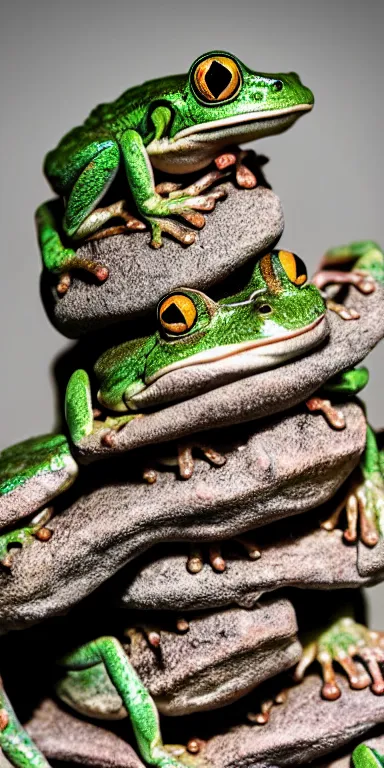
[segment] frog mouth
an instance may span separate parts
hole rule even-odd
[[[195,135],[199,133],[208,134],[213,134],[229,127],[234,128],[240,128],[246,123],[267,121],[292,116],[296,113],[298,118],[302,113],[312,110],[313,104],[306,103],[298,105],[294,105],[290,107],[256,113],[246,113],[240,116],[237,115],[208,122],[186,128],[176,133],[173,139],[173,143],[188,136]]]
[[[164,397],[168,378],[170,383],[171,400],[175,398],[173,391],[181,395],[179,387],[173,387],[170,374],[179,370],[195,367],[198,379],[200,371],[204,378],[204,370],[209,371],[208,388],[214,388],[233,380],[251,375],[260,371],[276,367],[320,344],[328,334],[328,325],[325,313],[308,325],[273,338],[248,341],[220,346],[215,348],[196,353],[189,358],[177,361],[159,370],[151,376],[146,377],[143,388],[126,399],[127,406],[132,410],[156,404],[159,398],[166,401],[170,397]]]

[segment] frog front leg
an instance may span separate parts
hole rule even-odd
[[[68,383],[65,398],[65,417],[73,444],[78,445],[85,438],[102,429],[107,430],[104,435],[106,445],[108,442],[108,436],[135,418],[140,418],[141,414],[126,414],[116,417],[107,417],[104,421],[98,420],[95,416],[95,412],[92,406],[91,387],[89,377],[86,371],[82,369],[78,369],[72,375]],[[97,416],[100,412],[96,411]]]
[[[8,698],[5,693],[0,678],[0,748],[4,755],[15,768],[49,768],[49,764],[43,755],[38,749],[33,742],[18,720]]]
[[[181,217],[198,228],[202,227],[205,221],[200,211],[207,212],[213,210],[216,204],[216,200],[224,195],[224,190],[215,191],[208,195],[196,194],[193,187],[182,190],[172,189],[168,198],[163,198],[155,188],[153,172],[149,156],[142,138],[138,132],[132,129],[128,129],[124,132],[119,141],[124,160],[127,179],[136,205],[140,213],[151,226],[152,234],[151,245],[156,248],[162,246],[162,232],[166,232],[185,245],[191,245],[195,240],[195,233],[174,221],[172,217]],[[160,140],[162,133],[166,130],[167,118],[163,113],[170,111],[165,108],[158,108],[152,115],[152,120],[156,126],[157,133],[156,138]],[[209,180],[208,186],[213,182]]]
[[[316,660],[320,663],[323,678],[322,693],[323,698],[332,701],[338,699],[342,694],[336,678],[334,664],[339,664],[347,676],[351,689],[362,689],[371,685],[372,692],[378,695],[384,695],[384,681],[380,667],[384,660],[384,633],[369,630],[366,626],[357,623],[350,616],[346,615],[332,623],[327,629],[318,633],[317,637],[305,645],[302,657],[295,671],[295,682],[301,682],[308,667]],[[366,665],[368,673],[362,665],[361,660]]]
[[[181,764],[170,756],[162,742],[157,709],[148,691],[143,684],[130,663],[123,648],[115,637],[103,637],[85,645],[64,657],[59,663],[67,669],[74,670],[91,670],[98,665],[104,665],[105,670],[120,697],[130,717],[141,756],[148,764],[164,768],[181,768]]]
[[[384,756],[380,755],[376,750],[364,744],[360,744],[352,753],[352,762],[353,768],[383,768],[384,764]]]
[[[46,508],[40,512],[33,518],[29,525],[10,530],[0,535],[0,564],[7,569],[11,568],[13,563],[14,551],[31,543],[36,539],[42,542],[46,542],[50,540],[52,533],[46,526],[52,515],[52,508]]]

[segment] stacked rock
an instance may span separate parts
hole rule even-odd
[[[283,230],[282,206],[262,175],[265,159],[239,150],[234,144],[283,131],[313,106],[313,96],[296,75],[258,75],[228,53],[214,52],[198,58],[187,75],[150,82],[97,109],[46,157],[45,171],[59,199],[38,208],[37,225],[45,270],[43,295],[54,326],[80,343],[57,368],[59,384],[66,383],[64,433],[37,437],[2,451],[0,461],[0,767],[84,765],[111,768],[175,767],[228,768],[305,765],[370,767],[384,765],[384,678],[384,633],[367,628],[360,588],[384,580],[384,451],[357,396],[368,380],[366,368],[355,368],[384,336],[384,253],[372,241],[330,250],[310,283],[301,257],[276,247]]]

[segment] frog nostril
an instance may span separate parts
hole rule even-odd
[[[282,90],[284,86],[283,82],[280,80],[278,80],[274,82],[272,87],[274,91],[278,92],[282,91]]]

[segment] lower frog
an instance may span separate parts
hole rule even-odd
[[[165,391],[172,372],[179,368],[185,370],[188,389],[188,373],[196,366],[203,367],[208,380],[207,389],[215,387],[262,370],[275,367],[306,352],[323,341],[328,333],[324,302],[317,288],[307,283],[307,275],[304,263],[293,253],[275,249],[256,261],[247,284],[237,293],[216,302],[199,291],[181,288],[164,297],[159,303],[157,311],[157,329],[152,335],[129,341],[104,353],[97,362],[94,370],[99,383],[98,401],[108,411],[123,414],[115,418],[109,417],[100,434],[102,443],[113,445],[115,432],[132,419],[142,404],[145,393],[145,408],[157,403],[156,384],[161,379],[162,386],[161,403],[183,398],[183,391],[175,392],[170,382],[169,393]],[[66,417],[73,442],[81,447],[82,441],[100,428],[100,422],[94,422],[89,375],[83,370],[78,370],[71,376],[66,393]],[[223,360],[226,364],[226,373],[217,377],[218,368]]]
[[[348,285],[352,285],[363,294],[369,294],[375,291],[376,283],[384,285],[384,252],[377,243],[368,240],[355,242],[351,244],[330,249],[324,256],[317,271],[312,279],[312,283],[322,290],[330,285],[339,288]],[[338,303],[332,298],[327,298],[327,305],[329,309],[336,312],[344,320],[359,319],[359,314],[355,309]]]
[[[332,531],[338,524],[345,509],[347,520],[347,528],[344,534],[344,539],[349,543],[356,542],[359,535],[362,542],[367,546],[371,547],[375,546],[384,534],[384,483],[383,460],[374,430],[367,423],[366,440],[366,447],[361,459],[359,467],[348,480],[345,487],[345,493],[340,502],[329,518],[322,523],[323,529]],[[369,377],[368,370],[364,367],[344,372],[331,379],[318,395],[306,402],[309,409],[313,411],[319,410],[325,415],[332,426],[337,429],[345,428],[344,414],[334,407],[334,402],[340,395],[345,401],[345,396],[355,397],[367,384]],[[332,397],[332,401],[325,399],[323,395]]]
[[[352,762],[353,768],[383,768],[384,764],[384,755],[380,755],[377,750],[361,743],[352,753]]]
[[[49,434],[27,440],[3,450],[0,454],[0,563],[5,567],[11,567],[14,550],[38,538],[42,541],[47,541],[51,535],[46,526],[53,511],[49,505],[52,500],[71,486],[77,476],[78,468],[72,456],[66,436]],[[22,519],[31,518],[24,527],[15,527]]]

